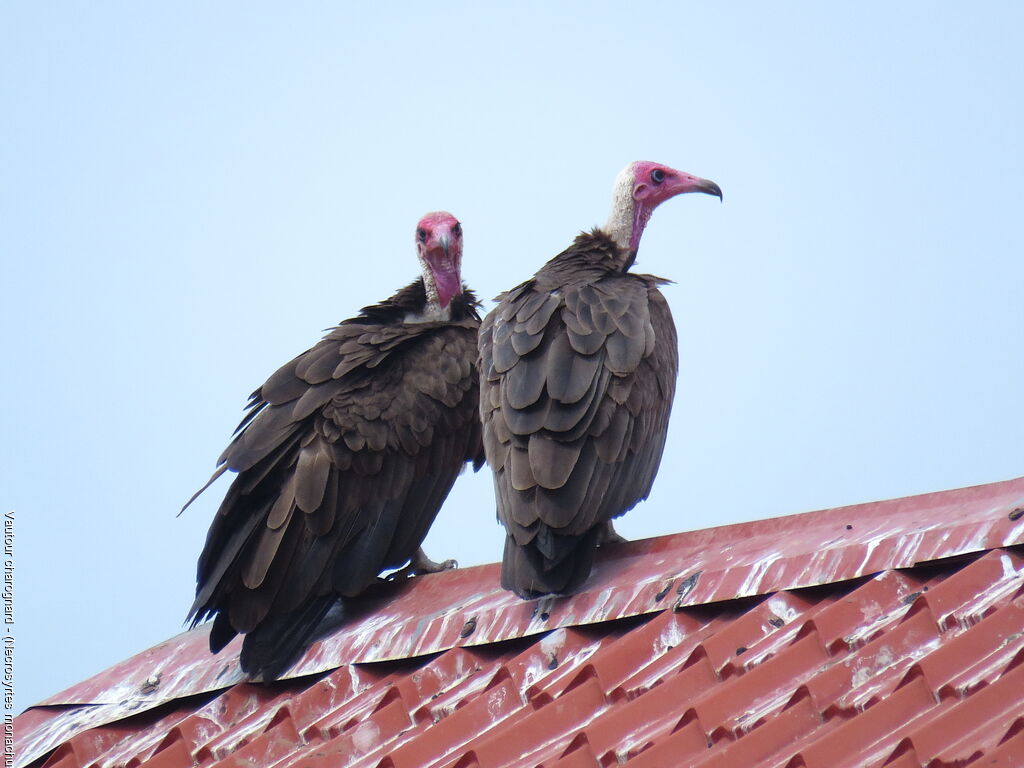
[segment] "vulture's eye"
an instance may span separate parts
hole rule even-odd
[[[456,236],[461,236],[462,232],[461,225],[457,223],[457,224],[454,225],[452,229],[452,233]]]
[[[651,171],[650,176],[651,181],[656,184],[660,184],[664,181],[666,174],[661,168],[657,168]]]
[[[417,229],[417,237],[421,242],[425,242],[427,235],[426,231],[422,228]]]

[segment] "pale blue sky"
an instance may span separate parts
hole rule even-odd
[[[388,5],[325,3],[22,3],[5,3],[0,24],[0,252],[3,256],[2,505],[17,514],[17,690],[22,708],[178,632],[193,595],[195,559],[226,482],[216,486],[179,520],[174,513],[211,472],[253,388],[329,326],[413,279],[415,222],[426,210],[449,209],[466,231],[465,278],[486,299],[526,278],[582,229],[605,221],[613,177],[631,159],[657,160],[719,182],[726,199],[688,196],[657,211],[642,244],[639,267],[678,281],[666,291],[680,331],[681,373],[669,443],[652,499],[628,515],[619,530],[635,538],[1024,475],[1022,174],[1023,6],[1013,3],[818,4],[562,3]],[[429,554],[470,565],[498,559],[502,533],[494,521],[490,477],[484,472],[460,481],[427,541]]]

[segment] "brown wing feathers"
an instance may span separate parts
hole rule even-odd
[[[606,523],[648,495],[664,445],[677,368],[675,333],[668,307],[657,288],[660,279],[598,266],[613,244],[597,233],[580,236],[571,249],[548,264],[532,281],[509,292],[485,319],[480,333],[481,405],[485,448],[495,476],[498,513],[508,532],[502,574],[502,585],[525,597],[574,591],[589,574],[597,541]]]
[[[468,291],[458,298],[457,319],[448,323],[407,324],[397,321],[424,295],[421,282],[333,329],[320,343],[282,367],[252,396],[247,416],[220,461],[238,473],[218,512],[199,561],[197,596],[190,614],[195,623],[215,614],[210,644],[215,652],[239,632],[246,633],[241,660],[248,671],[273,676],[283,668],[279,639],[294,651],[301,648],[337,596],[358,595],[386,569],[400,566],[414,555],[465,461],[481,461],[477,374],[474,365],[478,321],[475,298]]]

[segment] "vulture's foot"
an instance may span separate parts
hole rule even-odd
[[[629,542],[628,540],[616,532],[611,521],[604,523],[604,529],[598,534],[598,546],[609,544],[617,544]]]
[[[386,576],[388,581],[398,581],[410,577],[439,572],[456,568],[458,564],[456,560],[450,559],[440,562],[432,561],[420,547],[406,566]]]

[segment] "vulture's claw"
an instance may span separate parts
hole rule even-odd
[[[459,563],[454,559],[448,559],[441,562],[432,561],[420,547],[414,556],[406,566],[386,576],[386,581],[397,581],[416,576],[444,571],[457,568]]]
[[[614,529],[612,521],[605,522],[605,527],[599,535],[598,540],[598,545],[627,543],[629,540],[622,536]]]

